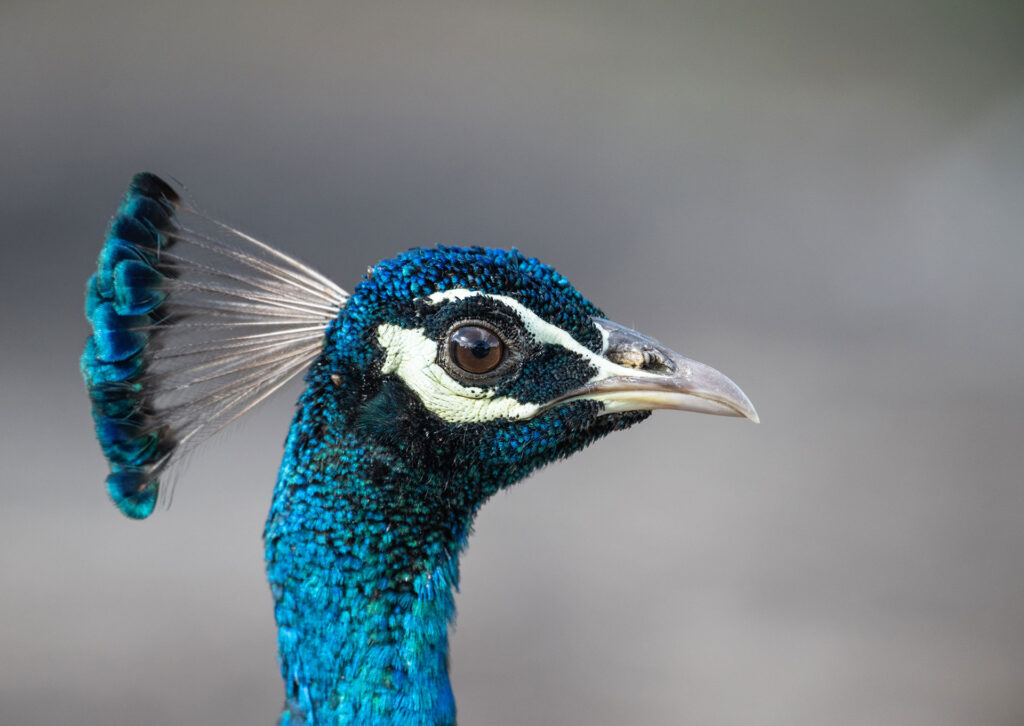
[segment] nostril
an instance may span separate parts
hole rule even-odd
[[[606,351],[605,356],[607,359],[620,366],[632,368],[643,368],[644,364],[644,358],[643,351],[637,348],[629,347],[615,348]]]
[[[606,358],[620,366],[657,373],[667,373],[672,372],[674,368],[668,358],[659,350],[650,346],[638,346],[633,345],[610,348],[605,354]]]

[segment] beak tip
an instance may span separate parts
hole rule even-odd
[[[741,405],[736,406],[737,415],[741,416],[756,424],[760,424],[760,418],[754,406],[747,396],[737,387],[737,397]]]

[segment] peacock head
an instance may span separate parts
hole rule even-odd
[[[349,425],[412,470],[432,472],[447,480],[479,483],[482,497],[519,479],[537,467],[570,454],[611,431],[624,429],[646,418],[653,409],[677,409],[758,419],[751,402],[731,380],[712,368],[679,355],[654,340],[611,321],[553,268],[513,250],[441,247],[414,250],[378,264],[365,275],[328,331],[324,350],[309,377],[315,397],[332,397]]]
[[[308,368],[305,402],[319,428],[344,430],[408,473],[475,486],[470,506],[542,465],[577,450],[606,433],[631,426],[660,407],[758,419],[752,404],[737,386],[716,370],[673,352],[656,341],[610,321],[555,270],[514,250],[441,247],[408,251],[371,269],[350,295],[327,278],[285,254],[196,210],[160,178],[144,172],[133,179],[112,222],[86,295],[86,313],[94,329],[81,359],[99,441],[111,467],[106,486],[113,500],[126,515],[142,519],[154,511],[163,475],[188,452]]]

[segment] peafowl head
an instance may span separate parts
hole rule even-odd
[[[93,329],[81,360],[100,445],[110,464],[107,492],[126,516],[145,519],[153,510],[167,475],[182,455],[251,409],[295,376],[305,373],[306,385],[290,430],[264,534],[268,578],[274,598],[285,703],[281,724],[455,724],[455,706],[448,678],[447,626],[453,615],[459,556],[477,510],[489,496],[547,463],[575,452],[601,436],[640,422],[658,408],[758,419],[750,400],[726,376],[608,318],[553,269],[514,250],[442,247],[412,250],[372,267],[350,294],[304,264],[186,205],[174,188],[149,173],[134,178],[114,219],[86,294],[86,312]]]
[[[677,354],[649,338],[610,321],[555,270],[514,250],[442,247],[414,250],[376,265],[356,287],[336,321],[327,330],[325,347],[307,380],[316,397],[332,401],[328,409],[411,471],[429,472],[440,487],[455,482],[472,491],[478,503],[491,493],[520,479],[539,466],[575,452],[600,436],[636,424],[657,408],[674,408],[756,418],[752,404],[728,378],[708,367]]]

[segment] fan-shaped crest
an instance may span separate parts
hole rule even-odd
[[[133,179],[112,222],[95,273],[86,287],[86,314],[93,328],[80,363],[91,400],[98,439],[112,469],[106,483],[112,499],[127,516],[140,519],[151,514],[158,497],[160,479],[185,453],[245,413],[304,370],[322,347],[324,330],[336,318],[348,297],[345,291],[306,265],[188,206],[171,186],[153,174],[141,173]]]

